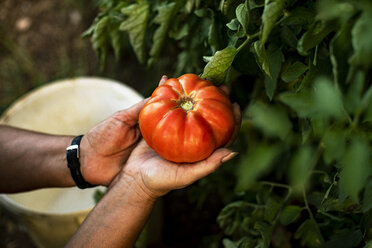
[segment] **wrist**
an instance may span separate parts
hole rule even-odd
[[[135,177],[132,176],[125,173],[126,172],[121,172],[113,181],[109,187],[109,191],[111,188],[113,189],[122,191],[123,194],[126,194],[133,204],[152,204],[160,197],[149,190],[147,188],[140,180]]]

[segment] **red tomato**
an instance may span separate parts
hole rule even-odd
[[[215,86],[209,81],[200,79],[196,74],[185,74],[178,78],[173,78],[169,79],[162,85],[155,89],[152,95],[140,113],[139,120],[139,126],[143,137],[149,146],[155,150],[159,155],[168,160],[176,162],[194,162],[202,160],[206,158],[216,149],[225,145],[231,137],[234,127],[234,118],[232,105],[227,96],[222,90]]]

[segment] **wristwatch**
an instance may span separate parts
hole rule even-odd
[[[80,135],[80,136],[75,137],[72,141],[71,145],[66,148],[66,153],[67,163],[68,167],[70,170],[71,175],[76,185],[81,189],[90,188],[96,186],[86,182],[82,175],[80,168],[79,155],[79,148],[81,140],[83,136],[84,135]]]

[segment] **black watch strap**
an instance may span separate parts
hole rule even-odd
[[[77,186],[81,189],[90,188],[95,186],[85,181],[85,180],[82,175],[80,168],[79,155],[79,148],[81,140],[83,136],[84,135],[80,135],[80,136],[75,137],[72,141],[71,145],[66,148],[66,155],[68,168],[70,169],[71,175],[73,179]]]

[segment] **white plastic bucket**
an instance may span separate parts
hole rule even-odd
[[[31,130],[55,134],[62,134],[77,135],[86,133],[89,129],[118,110],[127,108],[143,99],[141,95],[127,86],[111,80],[89,77],[76,78],[58,81],[34,90],[18,100],[0,117],[0,123]],[[82,190],[75,188],[57,188],[37,190],[29,192],[16,194],[0,194],[0,204],[19,219],[27,229],[37,246],[49,248],[56,247],[63,247],[80,225],[94,205],[93,195],[96,188]]]

